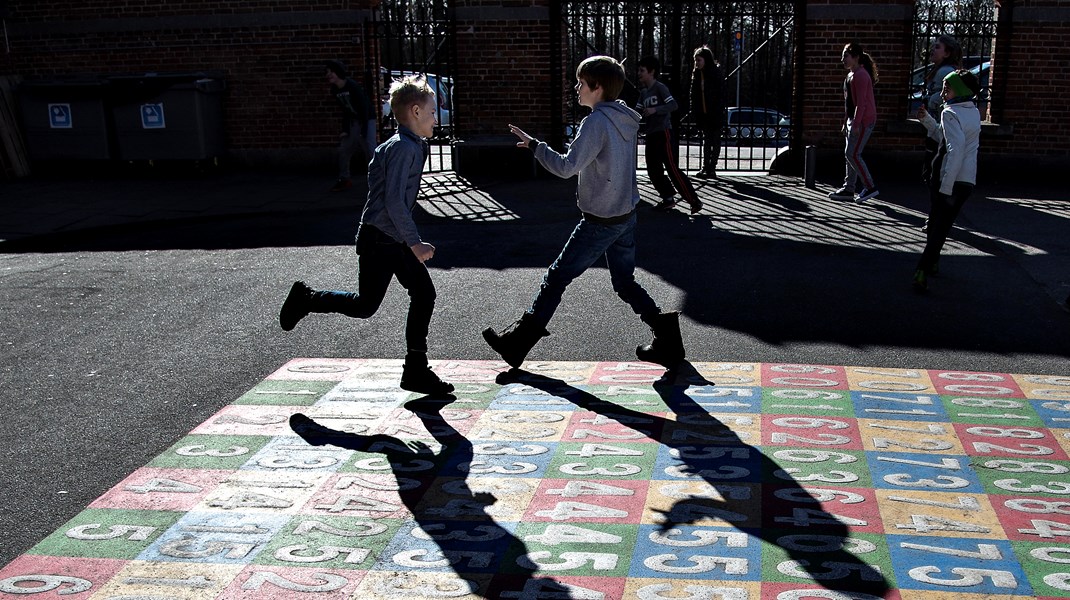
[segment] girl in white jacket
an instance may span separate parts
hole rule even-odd
[[[929,115],[924,105],[917,110],[917,117],[925,127],[930,137],[939,143],[939,150],[932,161],[931,204],[926,246],[918,263],[913,279],[913,287],[919,291],[927,290],[928,276],[937,273],[939,255],[958,213],[972,192],[976,182],[977,160],[980,132],[980,116],[974,100],[980,88],[977,77],[965,69],[947,74],[943,81],[941,95],[944,100],[939,123]]]

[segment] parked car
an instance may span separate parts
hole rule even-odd
[[[758,142],[774,142],[787,141],[790,134],[790,118],[774,109],[749,107],[728,107],[726,111],[726,120],[727,140],[742,144]]]
[[[438,124],[440,128],[450,127],[452,123],[452,110],[453,82],[452,77],[438,75],[431,73],[420,73],[408,71],[380,69],[381,89],[381,108],[385,126],[394,129],[395,125],[389,102],[389,87],[394,80],[413,75],[421,75],[425,77],[428,83],[436,95]]]
[[[978,104],[983,114],[989,99],[989,86],[990,64],[989,60],[969,67],[970,72],[974,74],[978,79],[981,89],[978,99]],[[919,107],[925,104],[924,74],[931,65],[914,70],[914,74],[921,72],[921,77],[916,86],[912,75],[912,90],[908,104],[908,114],[912,117]]]

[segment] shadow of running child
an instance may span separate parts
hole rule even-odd
[[[502,564],[505,556],[526,556],[525,543],[494,520],[487,510],[499,500],[492,493],[472,491],[464,479],[452,486],[449,491],[462,497],[450,502],[449,508],[463,513],[463,521],[429,517],[429,513],[450,512],[421,510],[420,504],[427,496],[427,485],[399,486],[398,495],[418,525],[409,532],[414,547],[422,540],[433,540],[438,547],[438,557],[433,553],[418,553],[413,562],[440,569],[447,564],[468,587],[467,593],[479,594],[488,599],[553,597],[568,598],[573,587],[546,577],[535,577],[535,570],[520,563],[513,565]],[[412,477],[412,460],[434,461],[448,457],[456,459],[459,464],[469,464],[474,460],[473,444],[453,428],[441,415],[440,410],[455,399],[451,396],[425,396],[408,402],[403,406],[418,417],[441,448],[437,454],[424,442],[417,440],[404,441],[385,434],[364,435],[336,431],[319,424],[304,414],[296,413],[290,417],[290,428],[310,445],[330,445],[358,451],[379,453],[385,456],[395,474],[405,473],[406,477]],[[489,579],[485,589],[480,591],[481,584],[476,579]],[[463,589],[449,590],[462,595]],[[434,471],[429,478],[439,475]]]
[[[720,497],[690,495],[675,501],[670,509],[656,511],[663,516],[657,535],[680,536],[680,525],[692,525],[710,517],[727,521],[742,532],[783,549],[791,560],[781,562],[776,568],[784,575],[808,579],[832,591],[850,593],[853,600],[881,599],[891,588],[878,568],[859,559],[854,553],[876,552],[876,545],[866,539],[851,538],[849,528],[840,519],[824,510],[820,502],[834,500],[837,496],[805,489],[783,467],[751,445],[744,443],[737,433],[707,412],[686,391],[689,385],[675,385],[674,381],[686,381],[700,385],[712,385],[686,361],[654,384],[655,391],[677,416],[675,421],[650,413],[639,412],[601,399],[562,380],[515,369],[498,374],[498,384],[521,383],[567,400],[580,407],[648,435],[652,431],[663,431],[661,441],[682,464],[674,468],[677,475],[705,481]],[[768,514],[791,505],[803,507],[803,516],[786,528]],[[772,487],[772,494],[763,494],[758,501],[739,491],[744,480],[759,489]],[[749,568],[744,559],[730,559],[722,565],[726,572]],[[712,442],[700,445],[695,443],[696,439]],[[714,543],[722,543],[722,537],[716,537]],[[757,523],[751,521],[757,511]]]

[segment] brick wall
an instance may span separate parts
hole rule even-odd
[[[226,144],[237,158],[254,163],[321,162],[323,157],[293,150],[300,148],[331,148],[337,143],[339,112],[329,97],[322,64],[327,57],[345,60],[359,81],[374,57],[366,50],[371,37],[366,32],[376,0],[293,0],[287,3],[265,0],[250,1],[194,0],[171,2],[164,0],[82,0],[78,2],[43,0],[9,0],[7,23],[9,51],[0,55],[0,72],[30,78],[52,78],[77,74],[102,75],[209,71],[221,73],[228,87],[224,102]]]

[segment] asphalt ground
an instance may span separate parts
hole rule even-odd
[[[328,177],[283,173],[224,173],[197,176],[157,175],[83,177],[1,182],[0,321],[3,382],[0,565],[11,561],[115,484],[294,357],[399,358],[406,300],[403,290],[393,285],[379,314],[364,323],[315,314],[289,333],[277,327],[277,309],[294,278],[318,288],[352,288],[357,275],[352,243],[364,190],[327,194]],[[1070,200],[1052,184],[981,185],[963,211],[928,294],[914,294],[909,281],[925,238],[921,230],[928,199],[920,183],[883,184],[880,197],[863,205],[829,201],[830,181],[808,190],[798,178],[727,176],[699,187],[707,207],[697,216],[653,212],[654,192],[644,180],[637,276],[665,308],[680,310],[689,360],[767,362],[961,370],[1070,376],[1070,314],[1062,306],[1070,291]],[[503,327],[519,316],[577,220],[572,181],[470,181],[446,174],[427,176],[418,219],[422,235],[439,249],[429,265],[440,295],[430,338],[431,359],[495,359],[478,334],[484,326]],[[599,267],[573,283],[550,327],[551,334],[532,351],[533,360],[627,360],[650,335],[610,290],[608,273]]]

